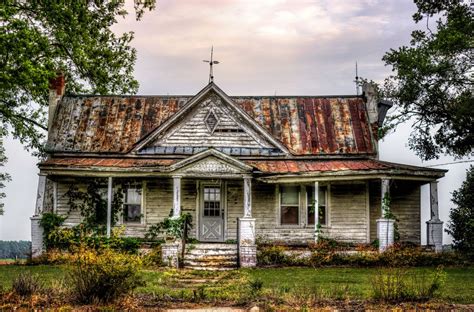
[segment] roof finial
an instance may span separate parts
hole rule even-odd
[[[213,58],[213,45],[211,48],[211,55],[210,60],[203,60],[203,62],[209,63],[210,67],[209,79],[209,83],[213,82],[214,77],[213,74],[213,65],[215,64],[219,64],[219,61],[214,61]]]
[[[356,60],[355,67],[355,71],[356,75],[355,77],[356,91],[357,97],[359,94],[359,82],[358,69],[358,65]]]

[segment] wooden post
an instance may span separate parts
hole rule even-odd
[[[315,242],[319,241],[318,240],[319,234],[319,182],[315,181],[317,182],[314,182],[314,201],[313,206],[314,204],[314,213],[315,223],[314,221],[315,227]]]
[[[381,182],[381,217],[384,218],[385,212],[385,211],[390,210],[390,206],[385,202],[385,198],[390,195],[390,180],[388,179],[382,179]]]
[[[53,213],[57,213],[57,183],[55,180],[53,183]]]
[[[252,210],[251,191],[251,177],[244,177],[244,218],[251,218],[252,216]]]
[[[107,204],[107,237],[109,238],[111,234],[111,229],[112,209],[112,181],[113,183],[112,177],[108,177],[108,185]]]
[[[180,216],[181,212],[181,176],[173,176],[173,216],[174,218],[178,218]]]
[[[434,181],[430,182],[430,204],[431,216],[431,220],[439,220],[439,215],[438,196],[438,191],[437,184],[438,186],[438,181]]]
[[[43,210],[44,201],[46,185],[46,175],[40,174],[39,176],[37,192],[37,196],[35,208],[35,216],[38,216],[42,214]]]

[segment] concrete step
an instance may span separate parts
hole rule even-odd
[[[195,261],[189,260],[184,260],[184,264],[186,268],[194,268],[199,267],[206,268],[210,268],[214,267],[219,268],[236,268],[237,266],[237,262],[235,261],[230,261],[210,262]]]
[[[215,255],[215,256],[222,255],[236,255],[238,254],[237,250],[211,250],[193,249],[189,249],[191,250],[186,250],[185,254],[190,255],[208,256]]]
[[[231,256],[205,256],[207,257],[195,256],[185,255],[184,260],[187,260],[199,262],[212,262],[231,261],[235,261],[235,263],[238,259],[239,258],[235,255]]]
[[[213,243],[199,243],[197,244],[187,244],[186,247],[187,248],[189,247],[193,249],[208,250],[237,250],[237,244],[233,244]]]

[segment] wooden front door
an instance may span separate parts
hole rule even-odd
[[[217,242],[222,242],[224,239],[224,215],[225,211],[223,203],[223,197],[221,185],[203,185],[201,188],[201,200],[200,215],[201,219],[200,226],[200,241]]]

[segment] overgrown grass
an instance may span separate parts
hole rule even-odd
[[[308,301],[320,299],[370,299],[372,290],[371,281],[379,269],[373,268],[305,268],[292,267],[284,268],[247,269],[227,272],[179,271],[166,269],[144,270],[140,273],[146,284],[136,290],[136,294],[150,296],[158,301],[163,300],[173,300],[181,302],[229,302],[239,304],[251,299],[256,301],[268,299],[277,300]],[[452,268],[444,268],[446,275],[446,281],[436,300],[452,303],[474,304],[474,267]],[[28,266],[6,265],[0,267],[0,287],[10,290],[13,279],[22,272],[39,275],[44,282],[44,287],[50,287],[58,280],[64,278],[66,271],[66,266]],[[436,268],[412,268],[408,271],[420,273],[424,272],[428,274],[433,272]]]

